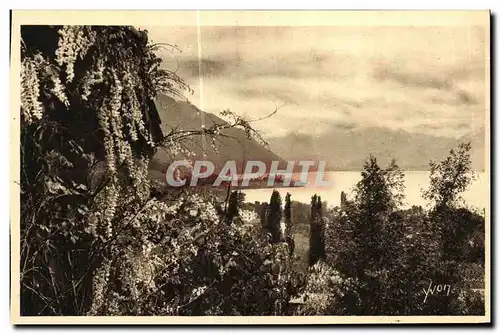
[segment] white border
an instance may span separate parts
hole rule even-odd
[[[291,1],[273,3],[266,1],[255,0],[246,2],[212,1],[205,3],[189,0],[184,0],[177,4],[173,3],[169,4],[170,9],[284,9],[312,9],[327,8],[322,1],[307,0],[307,2],[301,1]],[[100,1],[90,0],[83,2],[49,1],[17,1],[11,4],[15,9],[53,9],[57,8],[78,9],[101,9],[122,8],[139,9],[156,8],[159,3],[153,0],[144,0],[132,2],[121,1],[111,5],[104,4]],[[422,0],[411,4],[407,2],[379,1],[375,4],[377,9],[489,9],[495,10],[498,5],[498,1],[455,1],[448,3],[439,3],[435,1],[426,1]],[[1,324],[7,324],[9,333],[13,329],[9,324],[9,279],[5,274],[2,280],[2,312],[3,318]],[[3,152],[9,155],[9,112],[4,112],[0,121],[0,126],[5,127],[1,133],[0,144]],[[366,9],[373,8],[375,3],[368,1],[350,1],[343,3],[335,3],[335,9]],[[6,223],[4,233],[2,233],[4,249],[1,256],[2,266],[7,271],[9,264],[9,249],[8,230],[9,224]],[[5,182],[1,188],[2,204],[3,212],[9,213],[9,184],[6,177],[0,179]],[[9,53],[8,33],[3,33],[4,41],[0,45],[3,49],[1,55],[6,72],[8,73]],[[9,111],[9,78],[5,75],[1,82],[5,85],[1,91],[4,95],[2,101]],[[8,13],[2,10],[1,18],[5,31],[9,31]],[[9,175],[9,164],[2,164],[1,169]],[[492,203],[492,207],[495,211],[495,216],[498,217],[497,206]],[[495,91],[491,93],[498,97],[498,88],[494,87]],[[499,146],[494,145],[496,154]],[[341,332],[346,329],[335,328]],[[498,116],[494,125],[498,125]],[[438,328],[439,333],[445,328]],[[494,36],[496,36],[497,29],[495,26],[495,32]],[[315,331],[319,328],[310,328]],[[500,233],[496,228],[496,234]],[[131,328],[135,331],[139,328]],[[74,330],[66,328],[64,330]],[[308,6],[304,7],[305,2]],[[52,330],[48,328],[44,330]]]

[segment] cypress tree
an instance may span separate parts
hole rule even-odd
[[[326,225],[325,227],[325,221],[323,216],[322,203],[321,196],[318,196],[317,204],[316,209],[316,221],[318,232],[317,236],[318,258],[324,260],[325,258],[325,246],[324,237]]]
[[[324,231],[325,229],[322,212],[322,206],[321,197],[315,194],[311,200],[311,209],[310,232],[310,240],[309,263],[310,265],[314,265],[319,259],[324,259],[325,255],[324,236]]]
[[[316,205],[316,217],[319,218],[317,217],[322,217],[322,205],[321,196],[318,196],[317,202]]]
[[[272,237],[272,243],[277,243],[281,241],[281,229],[280,224],[282,216],[282,202],[280,194],[277,190],[273,190],[273,192],[270,200],[267,221],[269,231]]]
[[[315,193],[311,198],[311,212],[310,219],[311,217],[311,222],[313,221],[315,216],[316,216],[315,209],[316,211],[317,200],[317,196]]]
[[[291,208],[291,194],[289,193],[288,192],[285,198],[285,207],[284,211],[285,221],[285,239],[288,245],[289,245],[290,255],[292,255],[294,251],[294,243],[292,229]]]
[[[285,234],[287,237],[291,237],[292,231],[291,209],[291,194],[289,193],[288,192],[285,198],[285,206],[284,210],[285,222],[285,228],[286,226]]]
[[[264,231],[266,231],[268,226],[267,220],[269,205],[267,202],[263,202],[260,207],[259,211],[259,215],[261,223],[261,226]]]
[[[229,225],[232,222],[235,217],[239,216],[239,212],[238,207],[239,207],[239,203],[238,199],[239,195],[237,191],[233,191],[230,195],[228,202],[228,207],[226,215],[226,221]]]
[[[310,229],[309,252],[309,264],[310,266],[314,265],[317,261],[316,246],[316,231],[315,222],[317,203],[317,196],[318,195],[314,194],[311,199],[311,204],[310,225]]]

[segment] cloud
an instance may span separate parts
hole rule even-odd
[[[457,98],[460,103],[463,104],[467,105],[476,104],[478,103],[476,98],[474,97],[472,93],[465,91],[461,90],[457,92]]]
[[[334,128],[337,128],[343,130],[353,130],[357,128],[357,124],[351,122],[348,122],[344,123],[338,123],[334,124]]]
[[[188,72],[188,76],[198,78],[200,74],[200,69],[203,76],[220,76],[225,75],[227,71],[230,66],[231,60],[226,60],[206,59],[204,58],[200,60],[196,59],[190,59],[182,61],[178,64]]]
[[[246,87],[244,88],[236,88],[234,91],[235,93],[243,98],[253,99],[257,98],[266,98],[272,101],[279,101],[278,103],[281,105],[300,105],[304,100],[304,94],[295,94],[291,91],[285,88],[279,89],[280,88],[269,90],[262,88],[258,88]]]
[[[196,92],[189,97],[194,104],[207,111],[215,113],[228,108],[251,119],[262,117],[278,106],[283,106],[273,118],[254,124],[266,136],[285,135],[292,132],[319,135],[331,126],[348,127],[378,127],[451,137],[461,136],[484,126],[486,103],[485,99],[486,83],[485,76],[486,56],[485,52],[486,32],[484,27],[464,26],[390,27],[343,27],[339,26],[281,27],[202,27],[198,37],[196,27],[147,27],[154,41],[177,44],[183,53],[162,53],[166,66],[179,67],[179,73]],[[199,78],[200,56],[203,78]]]
[[[198,76],[201,69],[204,76],[219,77],[227,76],[236,80],[240,79],[245,80],[275,77],[283,80],[313,78],[338,78],[341,74],[332,67],[328,68],[330,63],[338,63],[342,60],[333,55],[323,55],[312,50],[305,52],[300,52],[283,56],[275,56],[267,58],[261,58],[250,60],[238,58],[238,53],[231,55],[223,54],[213,58],[206,58],[209,56],[203,55],[200,62],[197,58],[182,60],[179,65],[186,68],[189,76]]]
[[[451,106],[458,106],[465,105],[463,106],[473,105],[477,105],[478,101],[472,92],[462,91],[464,90],[459,90],[450,94],[444,94],[440,96],[433,96],[431,100],[433,104],[441,104]]]
[[[432,75],[431,73],[413,72],[406,71],[403,69],[391,67],[380,67],[374,71],[373,77],[379,81],[392,80],[406,86],[411,86],[427,88],[442,89],[449,90],[452,86],[451,80],[448,76],[438,75]]]

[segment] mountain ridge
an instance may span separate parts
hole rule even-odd
[[[456,138],[409,132],[401,129],[395,130],[384,127],[361,127],[347,128],[333,125],[329,130],[318,135],[313,135],[293,132],[281,137],[266,138],[270,146],[265,147],[252,139],[248,139],[244,130],[233,128],[222,130],[222,134],[228,136],[216,141],[217,152],[207,141],[204,149],[206,156],[202,159],[214,162],[217,173],[227,160],[236,160],[238,171],[242,173],[246,161],[253,160],[263,161],[267,165],[272,161],[279,161],[279,168],[284,169],[288,160],[300,160],[327,161],[327,171],[357,171],[362,169],[364,163],[371,153],[377,158],[381,166],[385,166],[394,158],[402,170],[413,171],[427,171],[431,160],[440,161],[448,155],[450,150],[457,147],[460,142],[471,142],[472,169],[485,171],[485,142],[484,127],[473,133]],[[204,120],[206,128],[216,124],[228,124],[215,114],[202,111],[188,101],[179,101],[165,95],[159,95],[155,102],[159,113],[163,133],[167,134],[174,129],[191,130],[199,130]],[[149,165],[153,178],[164,180],[167,167],[173,161],[182,157],[180,155],[173,157],[160,148]],[[198,158],[203,156],[203,143],[200,136],[186,144],[186,148],[195,153]]]
[[[412,133],[402,130],[394,130],[383,127],[370,127],[347,129],[332,127],[331,130],[316,136],[297,133],[290,133],[282,137],[273,137],[268,140],[271,149],[285,159],[326,160],[329,171],[341,171],[360,170],[370,154],[374,155],[379,161],[381,165],[386,165],[394,158],[402,170],[429,170],[429,164],[430,160],[439,161],[448,156],[450,150],[457,147],[460,142],[471,142],[472,148],[471,152],[472,168],[476,170],[484,170],[485,166],[484,158],[485,150],[484,128],[473,134],[465,135],[459,138],[451,138],[418,133]]]
[[[253,160],[263,161],[267,166],[273,161],[279,161],[279,168],[285,168],[286,162],[279,156],[253,139],[248,138],[244,130],[237,128],[221,129],[221,134],[215,142],[216,150],[213,148],[209,138],[206,138],[205,145],[200,135],[184,143],[186,149],[196,154],[195,158],[203,157],[203,160],[207,160],[213,162],[215,166],[215,172],[218,172],[228,160],[232,160],[236,161],[238,172],[242,173],[246,161]],[[228,123],[216,115],[202,111],[192,104],[186,101],[179,101],[165,95],[158,95],[155,102],[161,122],[160,126],[164,136],[174,129],[181,130],[200,130],[203,124],[208,128],[216,124],[222,125]],[[175,156],[171,156],[169,152],[160,148],[153,157],[150,163],[150,174],[154,179],[165,180],[165,173],[169,164],[175,160],[180,160],[186,157],[180,153]]]

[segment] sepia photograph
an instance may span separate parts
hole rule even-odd
[[[490,323],[490,310],[490,11],[200,11],[12,11],[11,46],[11,321],[15,324],[151,324],[259,324]]]

